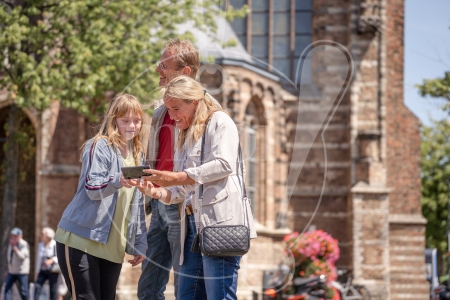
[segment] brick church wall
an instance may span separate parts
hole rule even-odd
[[[386,0],[386,7],[386,144],[387,185],[391,190],[389,197],[390,205],[390,279],[391,299],[428,299],[428,284],[423,276],[424,272],[425,231],[420,202],[421,193],[420,188],[420,141],[419,120],[404,106],[403,91],[404,47],[404,0]]]
[[[387,141],[387,178],[388,186],[393,188],[390,197],[390,207],[391,213],[405,213],[416,214],[421,213],[420,199],[421,193],[419,188],[421,184],[420,173],[420,138],[419,119],[404,105],[403,90],[404,50],[404,0],[388,0],[386,7],[387,12],[386,35],[386,113],[387,133],[386,137]]]

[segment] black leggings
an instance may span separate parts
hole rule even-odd
[[[82,251],[67,246],[57,242],[57,256],[60,267],[68,288],[72,295],[72,299],[100,300],[115,300],[116,288],[122,265],[90,255]]]

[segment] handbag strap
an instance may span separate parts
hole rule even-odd
[[[203,165],[204,159],[204,153],[205,137],[207,129],[207,127],[206,127],[203,134],[202,138],[201,149],[201,153],[200,157],[201,165]],[[201,184],[199,189],[199,199],[202,198],[203,198],[203,184]],[[209,125],[209,122],[208,123]]]
[[[209,120],[205,128],[202,138],[201,149],[201,153],[200,157],[201,165],[203,165],[204,159],[204,153],[205,137],[208,125],[209,125]],[[199,191],[199,202],[200,206],[199,209],[200,215],[201,216],[202,210],[203,192],[203,184],[200,184]],[[200,217],[197,226],[197,234],[201,233],[200,232],[200,224],[201,222]]]
[[[247,198],[247,196],[245,184],[245,180],[243,170],[244,169],[243,164],[243,157],[242,155],[241,146],[239,142],[238,150],[238,154],[239,166],[241,170],[241,174],[243,186],[243,194],[244,198]]]

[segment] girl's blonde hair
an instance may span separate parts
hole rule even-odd
[[[189,128],[180,131],[178,138],[178,148],[181,149],[186,141],[191,145],[202,137],[208,121],[212,114],[218,111],[225,111],[216,105],[214,98],[204,90],[200,83],[189,77],[182,75],[174,78],[165,86],[164,101],[170,98],[183,100],[186,103],[191,103],[198,100],[198,104]]]
[[[108,142],[108,144],[113,145],[117,152],[121,146],[127,145],[122,140],[122,138],[118,130],[116,119],[128,115],[131,111],[143,120],[143,110],[140,101],[134,96],[127,94],[119,94],[111,100],[104,116],[98,132],[94,138],[94,143],[100,139],[105,138]],[[139,137],[139,131],[132,140],[132,145],[133,155],[136,165],[140,165],[140,158],[143,151],[143,147]],[[141,129],[142,127],[142,121],[141,123]]]

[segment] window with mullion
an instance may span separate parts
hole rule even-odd
[[[272,0],[272,15],[269,17],[269,0],[253,0],[251,4],[251,20],[250,24],[251,36],[247,37],[247,19],[238,21],[234,20],[232,25],[241,43],[249,49],[252,56],[267,63],[270,56],[271,58],[272,67],[288,77],[292,76],[291,80],[295,80],[296,64],[303,51],[312,42],[312,0],[294,0],[295,11],[293,11],[294,23],[292,28],[294,31],[293,36],[294,40],[291,40],[291,0]],[[312,76],[306,74],[306,72],[312,73],[306,69],[311,65],[310,60],[306,60],[304,66],[302,81],[307,80]],[[240,8],[249,2],[246,0],[230,0],[230,4],[236,8]],[[269,53],[269,39],[272,43],[272,53]],[[259,63],[257,64],[266,69],[272,69],[264,64]],[[270,17],[272,20],[272,26],[271,30],[268,29]],[[271,31],[272,37],[268,38]]]
[[[254,217],[256,218],[255,209],[255,203],[257,195],[256,194],[257,174],[256,141],[256,133],[255,129],[250,126],[246,127],[247,139],[247,169],[246,188],[248,196],[251,201],[251,206]]]

